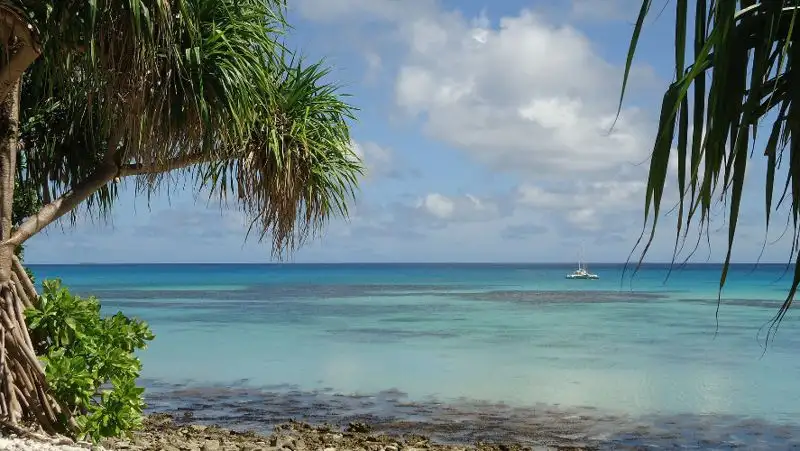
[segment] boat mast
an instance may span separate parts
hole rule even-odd
[[[588,273],[588,266],[584,260],[585,257],[584,252],[584,244],[585,243],[581,242],[581,256],[580,260],[581,268]]]

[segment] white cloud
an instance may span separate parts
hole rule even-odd
[[[502,206],[499,200],[486,197],[480,197],[469,194],[458,196],[448,196],[438,193],[430,193],[417,200],[414,209],[431,219],[438,221],[455,222],[477,222],[497,219],[509,213],[509,209]]]
[[[432,193],[422,196],[410,213],[429,219],[432,224],[500,220],[518,208],[532,212],[545,210],[551,219],[588,232],[600,229],[617,208],[629,211],[641,207],[646,166],[637,166],[648,158],[651,136],[647,116],[634,109],[624,110],[614,126],[622,70],[601,58],[591,41],[577,28],[552,22],[550,17],[529,9],[493,21],[483,13],[469,18],[458,12],[442,10],[436,0],[412,0],[414,8],[393,0],[325,2],[318,0],[299,0],[304,9],[315,7],[315,15],[327,9],[325,21],[337,16],[346,28],[357,22],[365,25],[364,32],[377,23],[383,23],[382,31],[392,36],[392,44],[380,55],[383,69],[396,68],[394,99],[398,108],[410,118],[419,119],[426,134],[453,147],[494,171],[513,173],[523,181],[515,198],[483,198]]]
[[[387,217],[368,225],[385,236],[413,231],[429,238],[418,248],[424,252],[470,252],[458,243],[477,245],[476,235],[489,242],[487,236],[535,240],[535,249],[558,256],[565,240],[585,231],[587,240],[596,239],[600,247],[626,257],[630,247],[619,242],[637,238],[643,217],[644,191],[657,111],[636,109],[633,103],[649,107],[663,91],[664,79],[652,90],[656,75],[650,67],[633,66],[632,92],[647,87],[647,97],[631,95],[612,132],[621,85],[621,67],[604,60],[598,47],[604,42],[593,42],[578,28],[580,20],[615,20],[636,15],[640,0],[574,0],[564,3],[553,16],[543,13],[545,5],[497,18],[444,10],[436,0],[300,0],[296,3],[306,18],[337,25],[368,42],[380,61],[381,79],[393,76],[393,90],[389,91],[398,109],[413,126],[421,124],[426,135],[444,143],[499,175],[486,176],[488,190],[509,186],[509,179],[521,182],[512,196],[489,197],[475,181],[458,177],[419,181],[412,189],[417,201],[384,199]],[[661,212],[671,209],[677,195],[674,189],[675,163],[673,159]],[[671,256],[674,230],[664,221],[659,235],[665,237],[661,258]],[[505,247],[496,251],[509,256],[518,250]],[[415,164],[429,168],[435,157]],[[477,196],[452,195],[467,189]],[[399,147],[393,157],[399,158],[405,154]],[[429,143],[431,153],[438,151],[436,143]]]
[[[413,117],[420,116],[429,135],[465,151],[474,158],[494,169],[514,171],[529,177],[557,179],[566,176],[604,180],[613,179],[620,166],[642,162],[648,154],[651,135],[647,117],[635,109],[624,110],[613,131],[609,132],[614,122],[621,79],[621,68],[613,66],[600,57],[592,42],[579,30],[569,25],[556,24],[548,17],[533,10],[523,10],[515,15],[503,17],[494,23],[484,14],[468,18],[457,12],[442,10],[437,0],[343,0],[339,1],[299,0],[300,12],[313,20],[385,24],[380,29],[401,44],[400,53],[395,46],[380,61],[400,56],[394,90],[396,105]],[[571,6],[574,12],[598,9],[592,2],[576,0]],[[622,1],[614,1],[614,9],[620,7]]]
[[[549,191],[533,185],[524,184],[519,187],[519,202],[524,205],[548,208],[565,208],[569,209],[590,207],[601,208],[623,208],[630,207],[633,202],[638,202],[644,193],[645,181],[605,181],[601,182],[585,183],[579,182],[574,185],[564,186],[564,191]]]
[[[598,230],[603,226],[603,217],[617,217],[621,214],[641,210],[646,182],[635,180],[633,181],[608,181],[588,183],[579,182],[573,185],[563,185],[559,191],[546,189],[530,184],[524,184],[519,187],[518,192],[517,203],[524,207],[548,210],[564,214],[568,222],[581,229],[589,231]]]
[[[519,113],[523,118],[532,121],[545,128],[558,129],[562,129],[577,126],[577,117],[582,105],[579,99],[573,99],[546,98],[532,100],[529,105],[520,108]]]
[[[614,215],[614,210],[639,211],[643,202],[646,168],[652,137],[648,116],[635,108],[628,108],[617,118],[616,112],[622,71],[602,59],[586,36],[579,30],[568,25],[554,25],[544,15],[525,9],[516,15],[500,18],[495,27],[482,15],[470,20],[458,14],[440,11],[424,17],[398,20],[398,27],[406,38],[408,52],[399,69],[395,85],[395,101],[408,115],[421,119],[427,134],[464,152],[478,162],[496,171],[515,174],[525,182],[520,187],[520,205],[545,208],[573,226],[588,231],[599,231]],[[563,184],[556,190],[543,188]]]
[[[414,168],[410,168],[406,159],[404,159],[402,154],[399,155],[390,148],[382,146],[374,142],[367,141],[365,142],[353,142],[352,147],[354,155],[358,157],[364,167],[364,176],[362,182],[372,182],[383,179],[389,179],[402,180],[415,177],[419,174]]]
[[[381,56],[377,53],[369,51],[364,56],[367,67],[365,78],[367,82],[373,82],[379,75],[381,71],[383,66],[383,62]]]
[[[440,219],[447,219],[451,217],[455,209],[455,205],[453,201],[442,195],[434,192],[433,194],[429,194],[419,201],[417,208],[422,208],[428,213]]]
[[[473,157],[495,169],[515,171],[530,176],[555,178],[577,173],[588,176],[598,173],[607,176],[621,165],[640,161],[646,157],[649,143],[646,125],[638,120],[636,110],[624,111],[614,130],[609,134],[615,115],[620,83],[619,70],[600,58],[587,38],[579,31],[569,26],[553,26],[543,17],[532,11],[522,11],[518,16],[501,18],[497,28],[479,28],[459,16],[443,13],[432,17],[417,19],[405,26],[410,54],[398,74],[395,89],[396,103],[413,116],[423,115],[428,134],[466,151]]]
[[[575,210],[570,210],[567,215],[569,222],[581,229],[589,231],[599,230],[601,228],[598,219],[598,213],[596,209],[592,208],[582,208]]]
[[[367,178],[372,178],[391,174],[394,168],[394,162],[393,153],[390,149],[382,147],[373,142],[366,142],[362,143],[354,142],[352,146],[353,152],[361,161],[364,166]]]

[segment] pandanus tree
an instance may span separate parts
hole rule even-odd
[[[653,240],[660,214],[672,156],[677,159],[677,232],[675,244],[676,253],[682,249],[693,226],[699,231],[696,238],[707,236],[714,206],[721,201],[727,206],[727,252],[720,279],[720,289],[725,284],[738,224],[748,161],[754,153],[765,160],[765,224],[768,231],[775,211],[784,211],[793,234],[791,253],[795,261],[793,281],[785,301],[776,314],[770,332],[774,331],[791,306],[800,281],[800,125],[800,0],[694,0],[676,0],[674,79],[665,92],[649,168],[645,207],[645,231],[641,240],[644,256]],[[623,84],[623,94],[644,22],[651,10],[652,0],[643,0],[628,53]]]
[[[0,267],[0,421],[14,425],[30,420],[49,432],[65,431],[75,426],[70,413],[51,394],[22,312],[38,302],[37,291],[14,252],[27,240],[58,219],[73,217],[81,204],[93,213],[106,214],[115,201],[121,180],[131,177],[135,191],[148,195],[179,180],[191,180],[197,192],[217,197],[221,203],[238,207],[252,219],[251,228],[262,239],[270,240],[274,255],[293,250],[334,215],[345,215],[362,167],[351,149],[348,124],[353,109],[341,99],[337,87],[325,82],[326,68],[319,64],[304,65],[281,44],[286,25],[282,0],[0,0],[0,40],[4,54],[0,62]],[[13,217],[15,185],[34,195],[17,196],[17,201],[44,205],[27,218]]]

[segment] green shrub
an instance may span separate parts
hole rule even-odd
[[[100,304],[95,297],[84,298],[71,294],[57,279],[43,281],[43,291],[38,308],[26,310],[27,322],[32,334],[37,353],[45,364],[46,378],[55,397],[70,410],[79,425],[76,436],[97,441],[102,438],[124,436],[141,426],[144,405],[143,396],[144,389],[135,385],[141,370],[141,363],[134,353],[137,349],[143,349],[154,336],[145,322],[127,317],[120,313],[105,317],[100,315]]]

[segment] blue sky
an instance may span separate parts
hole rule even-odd
[[[625,261],[641,231],[647,160],[662,92],[672,77],[672,11],[652,15],[641,44],[621,119],[611,135],[606,135],[620,93],[621,71],[640,0],[503,0],[297,0],[292,3],[290,44],[312,59],[324,57],[334,67],[332,78],[343,86],[361,112],[353,128],[354,145],[368,167],[349,220],[332,220],[324,234],[291,257],[296,262],[496,261],[533,262],[574,261],[582,242],[589,261]],[[269,245],[245,240],[245,219],[235,211],[222,211],[186,190],[137,200],[126,187],[109,223],[82,219],[74,226],[54,225],[28,242],[28,263],[119,262],[268,262]],[[755,261],[764,243],[763,164],[756,153],[749,169],[748,191],[734,253],[736,261]],[[672,255],[675,217],[666,215],[648,261],[669,261]],[[724,214],[712,223],[711,247],[702,246],[695,261],[720,260],[725,252]],[[786,261],[790,247],[787,238],[767,246],[762,261]],[[779,237],[782,224],[777,220],[769,240]],[[673,187],[666,202],[678,198]]]

